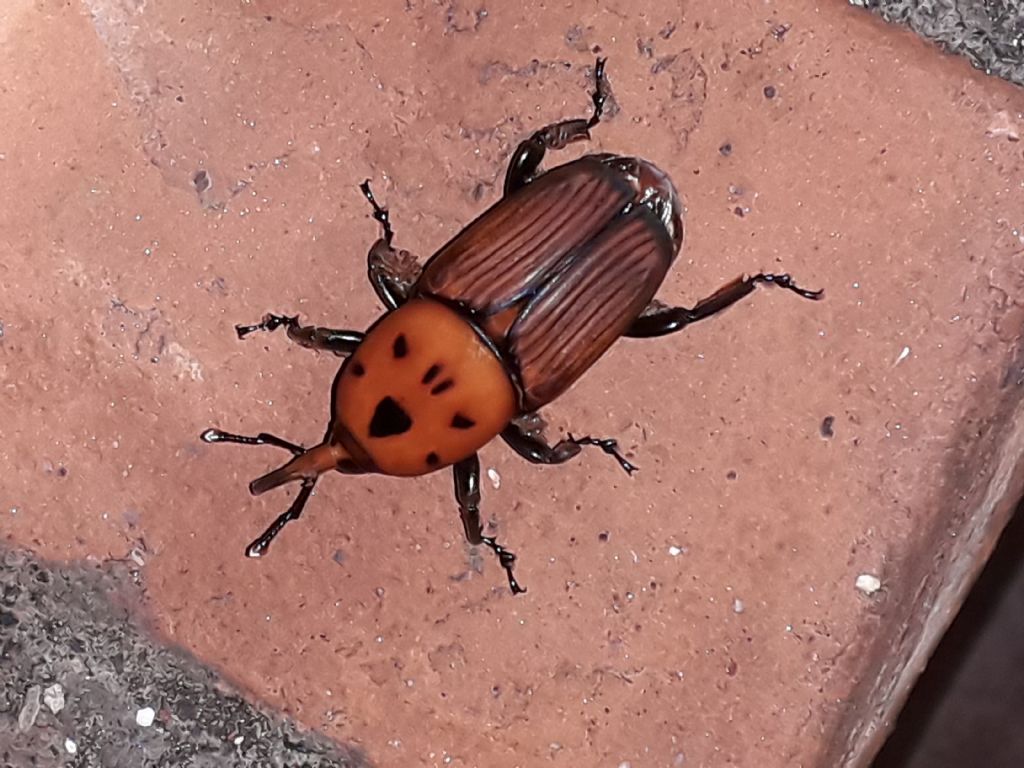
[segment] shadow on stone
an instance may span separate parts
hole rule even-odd
[[[1024,710],[1024,680],[1019,673],[1024,661],[1024,618],[1019,609],[1024,596],[1024,517],[1023,504],[1006,528],[994,552],[953,624],[942,640],[913,691],[890,738],[873,764],[873,768],[945,768],[949,766],[984,765],[988,768],[1016,768],[1024,763],[1024,737],[1019,726]]]

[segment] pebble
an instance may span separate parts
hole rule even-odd
[[[152,725],[155,719],[155,712],[153,708],[149,707],[145,707],[138,710],[136,713],[135,719],[137,724],[142,727],[148,727]]]

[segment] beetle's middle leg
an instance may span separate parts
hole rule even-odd
[[[377,202],[370,187],[369,179],[360,184],[360,189],[372,208],[374,218],[381,226],[381,236],[374,244],[368,254],[368,278],[378,297],[388,310],[396,309],[408,299],[422,269],[415,255],[406,250],[397,249],[392,246],[394,234],[390,223],[389,212]]]
[[[742,276],[730,282],[711,295],[698,302],[693,308],[679,307],[655,307],[635,320],[624,335],[628,337],[643,338],[660,336],[676,332],[690,324],[709,317],[725,309],[751,293],[758,283],[774,284],[792,291],[804,298],[815,300],[823,298],[824,290],[812,291],[804,289],[796,285],[788,274],[772,274],[761,273],[751,276]]]
[[[456,498],[458,502],[466,538],[471,545],[484,544],[494,552],[507,575],[512,594],[520,594],[527,591],[518,583],[513,574],[513,567],[516,560],[515,554],[498,544],[494,537],[483,536],[479,510],[481,498],[480,489],[480,466],[478,456],[474,455],[453,465],[453,473]]]
[[[502,439],[518,454],[532,463],[543,464],[562,464],[578,455],[584,446],[590,445],[598,447],[607,454],[613,457],[629,475],[639,469],[619,453],[617,441],[611,438],[595,438],[588,436],[575,439],[571,434],[554,445],[550,445],[543,436],[541,428],[525,426],[521,419],[512,421],[501,433]]]
[[[281,327],[286,327],[288,338],[306,348],[332,352],[339,356],[347,356],[353,353],[364,338],[364,334],[358,331],[333,329],[314,326],[303,326],[299,324],[297,316],[267,314],[259,323],[247,326],[239,325],[234,326],[240,340],[251,334],[260,331],[273,331]]]
[[[513,155],[506,173],[504,192],[505,196],[529,183],[536,175],[547,150],[558,150],[573,142],[590,139],[590,130],[600,121],[608,94],[607,83],[604,72],[605,59],[598,58],[594,67],[595,89],[592,95],[594,110],[593,115],[588,119],[583,118],[568,120],[548,125],[535,132],[531,137],[520,143]]]

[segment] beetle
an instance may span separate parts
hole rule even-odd
[[[502,198],[454,236],[422,266],[408,251],[395,249],[389,212],[378,204],[367,181],[359,185],[382,232],[368,254],[368,278],[386,311],[365,333],[301,325],[296,316],[268,314],[256,325],[235,326],[239,338],[284,327],[289,338],[301,345],[345,357],[333,384],[330,421],[324,440],[310,450],[265,432],[252,437],[210,428],[200,435],[204,442],[278,446],[293,453],[291,461],[249,483],[254,496],[293,481],[301,484],[294,502],[245,550],[249,557],[260,557],[287,523],[300,517],[320,474],[332,469],[344,474],[424,475],[450,466],[465,536],[472,545],[484,544],[495,553],[514,595],[525,591],[512,573],[516,556],[483,531],[480,520],[480,467],[477,451],[498,435],[521,457],[538,464],[561,464],[578,455],[584,446],[597,446],[630,474],[637,469],[621,454],[614,439],[568,436],[552,445],[545,439],[537,412],[572,386],[620,337],[641,338],[668,335],[717,313],[750,294],[758,283],[775,284],[808,299],[822,299],[823,292],[800,289],[787,274],[760,273],[735,279],[690,308],[665,306],[653,299],[684,242],[682,202],[668,175],[648,160],[606,153],[586,155],[546,171],[540,168],[546,153],[586,139],[601,119],[608,92],[604,58],[594,65],[593,115],[546,125],[517,146],[506,171]]]

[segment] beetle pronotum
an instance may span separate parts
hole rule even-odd
[[[246,551],[258,558],[287,523],[299,517],[321,473],[421,475],[451,466],[466,539],[494,550],[515,594],[525,591],[512,575],[515,555],[484,534],[480,520],[480,468],[477,451],[498,435],[517,453],[533,463],[560,464],[576,456],[584,446],[597,446],[629,473],[637,469],[620,454],[615,439],[571,436],[551,445],[536,428],[538,410],[567,390],[618,338],[668,335],[722,310],[751,293],[759,282],[778,285],[811,300],[824,294],[799,288],[787,274],[758,274],[737,278],[691,308],[664,306],[652,300],[682,246],[684,231],[681,201],[668,176],[646,159],[593,153],[545,172],[540,169],[545,153],[588,138],[600,120],[607,93],[603,58],[594,67],[593,116],[547,125],[518,145],[506,172],[503,197],[460,232],[419,268],[414,257],[392,247],[393,233],[387,211],[376,202],[367,181],[360,186],[383,232],[368,254],[368,279],[387,310],[365,333],[300,325],[297,317],[269,314],[257,325],[235,327],[239,337],[283,327],[296,343],[345,357],[333,386],[331,420],[323,442],[309,450],[272,435],[241,436],[210,428],[201,435],[203,441],[279,446],[294,454],[291,461],[249,484],[254,496],[296,480],[301,488],[291,505]]]

